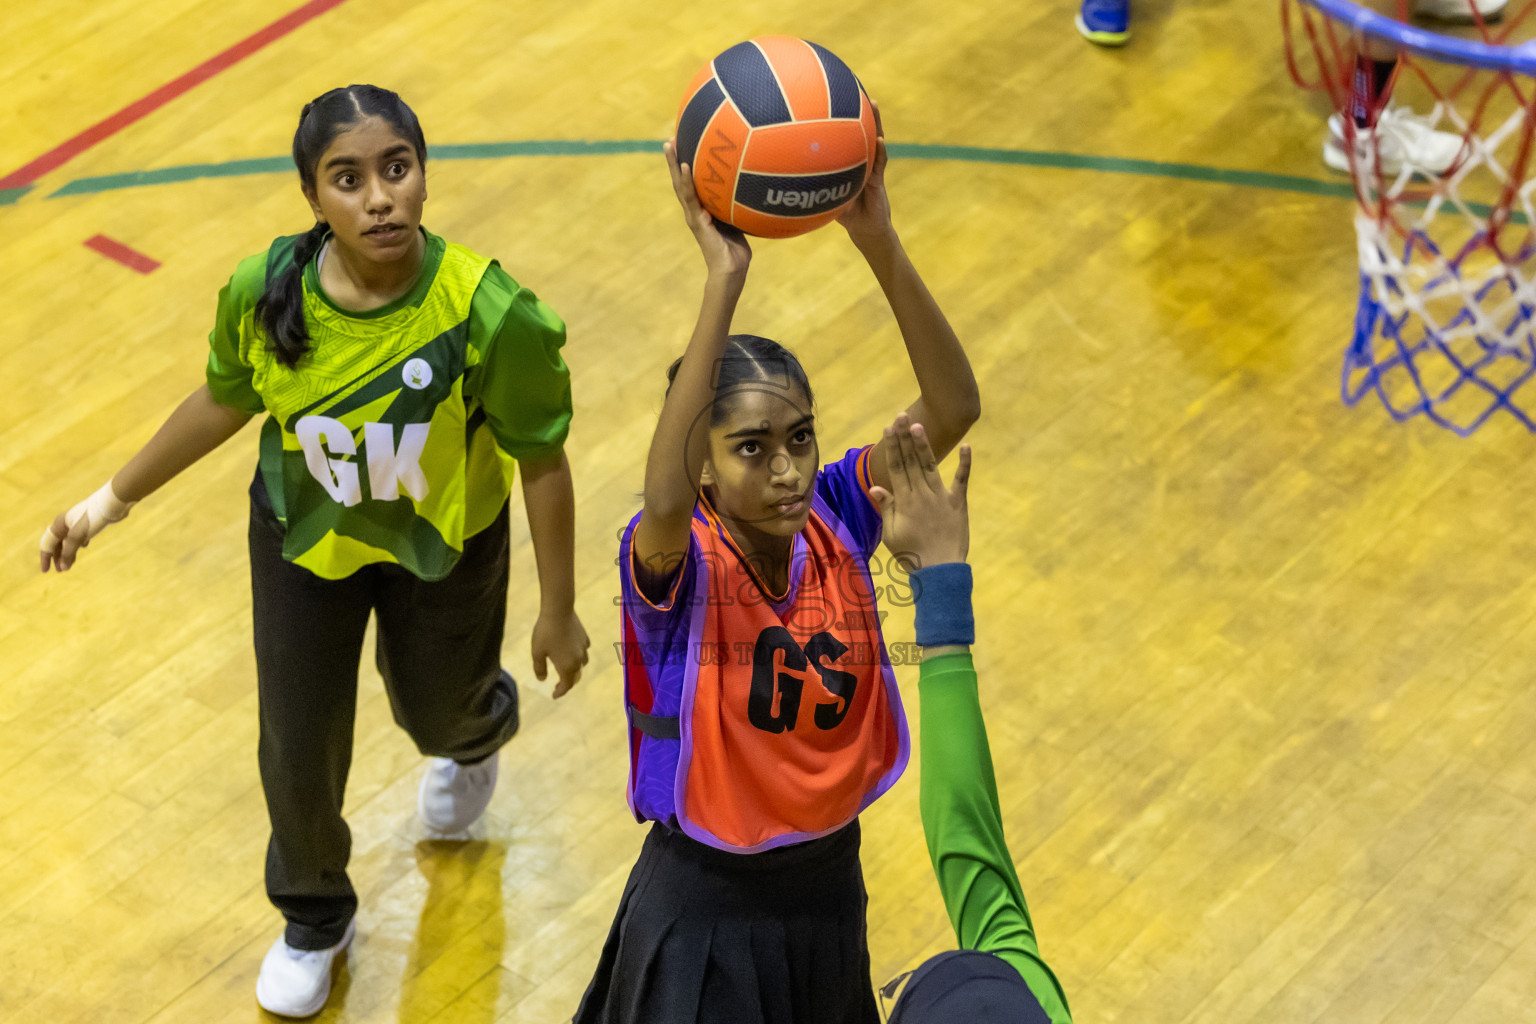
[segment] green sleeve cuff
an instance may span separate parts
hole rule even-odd
[[[937,679],[948,676],[967,676],[974,680],[975,674],[973,654],[968,649],[954,651],[933,657],[924,655],[919,672],[920,683],[932,679]]]

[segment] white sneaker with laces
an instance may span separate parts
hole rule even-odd
[[[1416,15],[1446,22],[1467,24],[1475,22],[1473,11],[1474,6],[1485,21],[1496,21],[1500,19],[1509,0],[1415,0],[1413,7]]]
[[[1453,167],[1462,151],[1463,139],[1459,134],[1431,129],[1427,119],[1402,108],[1389,106],[1382,111],[1374,128],[1359,128],[1355,132],[1358,159],[1364,166],[1371,166],[1376,158],[1371,148],[1378,145],[1382,173],[1390,176],[1398,174],[1405,164],[1418,173],[1440,177]],[[1323,149],[1323,158],[1328,167],[1347,173],[1350,169],[1349,155],[1346,150],[1343,115],[1333,114],[1328,120],[1329,134]]]
[[[497,780],[499,756],[499,751],[472,765],[461,765],[449,758],[432,758],[423,777],[419,793],[418,807],[421,818],[428,828],[437,833],[450,834],[463,832],[484,814],[494,792]]]
[[[299,1018],[312,1016],[323,1008],[330,994],[333,964],[338,955],[342,954],[354,937],[355,925],[350,921],[341,941],[328,949],[309,951],[292,949],[281,936],[272,946],[264,958],[256,986],[257,1001],[263,1009],[281,1016]]]

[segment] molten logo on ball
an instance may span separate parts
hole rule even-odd
[[[765,203],[770,206],[779,205],[804,208],[823,207],[830,202],[838,207],[849,197],[852,187],[850,183],[835,189],[824,188],[816,192],[805,191],[793,192],[769,189],[766,194]]]
[[[862,189],[875,158],[877,133],[872,105],[857,78],[839,58],[817,44],[787,36],[767,36],[743,42],[724,51],[697,74],[685,94],[676,130],[677,159],[695,169],[694,180],[701,202],[713,216],[755,236],[780,237],[801,234],[830,222]]]

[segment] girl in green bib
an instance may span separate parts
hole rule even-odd
[[[562,319],[493,261],[422,229],[427,149],[417,117],[395,93],[370,85],[334,89],[304,106],[292,151],[315,226],[241,262],[220,295],[205,379],[142,450],[93,495],[58,517],[42,535],[41,568],[67,571],[89,539],[264,411],[259,463],[251,488],[250,551],[260,714],[259,762],[272,828],[266,863],[267,892],[288,923],[264,959],[256,994],[263,1008],[289,1017],[316,1014],[328,997],[332,963],[352,938],[357,898],[346,872],[351,835],[340,813],[351,756],[358,665],[370,612],[378,617],[376,657],[396,719],[430,760],[418,806],[429,830],[459,834],[485,811],[496,782],[497,751],[519,727],[517,686],[500,665],[509,570],[509,493],[517,467],[540,578],[541,610],[531,640],[538,678],[554,663],[559,697],[579,679],[589,640],[573,609],[574,498],[569,465],[563,453],[572,407]]]

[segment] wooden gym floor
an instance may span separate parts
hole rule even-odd
[[[691,72],[732,41],[774,31],[814,38],[847,59],[880,103],[897,156],[889,172],[898,228],[970,351],[984,390],[973,491],[980,669],[1010,839],[1045,951],[1082,1022],[1515,1022],[1536,1002],[1536,632],[1530,435],[1499,421],[1468,441],[1337,399],[1337,374],[1354,307],[1351,202],[1265,175],[1332,181],[1318,159],[1325,108],[1285,79],[1275,3],[1138,1],[1131,47],[1094,50],[1071,27],[1076,3],[780,2],[772,11],[744,5],[323,0],[167,99],[0,191],[6,301],[0,305],[0,537],[0,1019],[31,1022],[252,1021],[258,962],[281,926],[260,885],[266,823],[258,777],[243,495],[256,455],[254,426],[150,499],[61,576],[37,574],[35,540],[49,518],[101,484],[200,380],[216,294],[238,259],[308,225],[286,154],[300,105],[330,86],[365,80],[396,87],[418,110],[431,144],[429,227],[495,257],[567,318],[578,409],[568,448],[578,484],[579,607],[595,643],[588,678],[558,705],[531,676],[526,638],[536,610],[531,553],[519,515],[506,662],[523,683],[524,731],[504,753],[501,787],[475,842],[423,842],[413,811],[421,759],[392,721],[375,671],[365,663],[349,801],[360,931],[323,1021],[562,1022],[575,1009],[644,831],[625,812],[614,535],[634,510],[666,365],[687,339],[702,273],[656,154]],[[270,25],[299,0],[26,0],[8,7],[0,37],[0,172],[22,167]],[[760,243],[738,325],[797,347],[817,386],[826,454],[869,441],[915,391],[887,310],[853,250],[835,227],[794,242]],[[876,982],[953,943],[923,851],[914,771],[864,818]],[[142,274],[82,244],[101,234],[161,263]],[[1228,185],[1126,159],[1251,172]],[[597,153],[509,143],[628,142]],[[909,640],[910,620],[895,610],[887,635]]]

